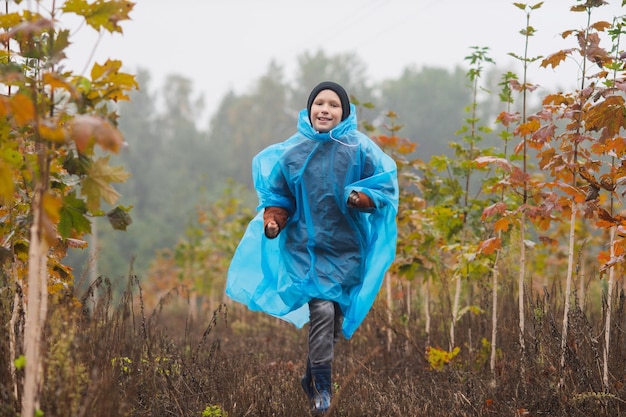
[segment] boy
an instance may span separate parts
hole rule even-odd
[[[253,310],[260,311],[282,318],[301,328],[309,320],[308,356],[306,372],[301,382],[310,402],[314,414],[325,414],[331,405],[333,349],[341,331],[349,339],[367,315],[381,286],[384,275],[395,255],[398,194],[396,163],[364,134],[357,130],[355,109],[343,87],[327,80],[314,87],[307,101],[307,108],[299,112],[298,132],[285,141],[266,148],[253,158],[253,179],[259,199],[259,212],[246,231],[231,262],[226,290],[228,296]]]

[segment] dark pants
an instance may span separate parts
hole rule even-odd
[[[310,316],[309,329],[309,352],[308,354],[310,363],[312,367],[327,365],[331,365],[334,355],[334,344],[338,341],[341,331],[343,319],[343,315],[338,304],[332,301],[317,299],[312,299],[309,303]]]

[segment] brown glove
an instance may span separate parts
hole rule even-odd
[[[352,191],[348,197],[347,204],[349,207],[362,209],[371,208],[375,208],[375,206],[371,199],[367,194],[360,192]]]
[[[265,208],[263,216],[264,220],[264,232],[266,236],[271,239],[275,238],[280,232],[284,227],[287,221],[288,217],[288,213],[286,209],[279,207],[270,206]]]

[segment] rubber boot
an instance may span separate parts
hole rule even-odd
[[[315,366],[311,367],[311,371],[313,391],[312,410],[313,415],[323,415],[327,413],[331,405],[332,389],[331,365],[324,365],[322,366]]]
[[[302,377],[301,382],[302,387],[312,405],[312,401],[314,396],[314,391],[312,382],[311,367],[310,362],[307,357],[307,363],[305,375]]]

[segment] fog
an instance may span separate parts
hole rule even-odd
[[[99,38],[88,26],[77,30],[69,55],[69,65],[79,73],[93,61],[102,62],[108,58],[123,60],[126,71],[135,72],[139,67],[149,71],[157,87],[169,73],[190,78],[199,94],[204,94],[208,112],[213,112],[226,91],[244,92],[259,77],[264,74],[272,59],[283,67],[289,79],[301,53],[322,50],[328,54],[355,52],[366,64],[371,82],[399,76],[405,68],[428,66],[451,68],[465,63],[464,58],[470,54],[472,46],[489,47],[489,54],[499,67],[521,72],[521,64],[507,54],[524,55],[525,39],[519,32],[526,24],[526,13],[511,2],[502,0],[343,0],[335,2],[321,2],[293,0],[138,0],[130,15],[133,20],[122,23],[123,35],[104,33]],[[571,0],[548,0],[530,13],[530,24],[537,32],[529,42],[529,57],[547,56],[558,50],[577,47],[574,36],[564,39],[559,34],[566,30],[587,27],[587,14],[569,12],[570,6],[581,3]],[[530,81],[543,85],[555,84],[560,79],[574,79],[577,69],[573,60],[565,65],[573,77],[564,77],[564,66],[558,68],[559,79],[552,69],[539,68],[539,61],[531,64]],[[620,0],[612,0],[611,4],[595,9],[591,22],[601,20],[612,22],[614,17],[625,13]]]

